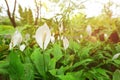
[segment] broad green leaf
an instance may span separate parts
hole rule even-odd
[[[69,45],[70,49],[74,50],[75,53],[79,50],[80,46],[78,43],[72,40],[70,40],[70,47]]]
[[[55,69],[56,63],[56,59],[54,58],[50,60],[48,67],[50,70],[53,69]]]
[[[9,63],[10,62],[4,61],[0,61],[0,68],[3,68],[8,67]]]
[[[110,80],[110,79],[107,73],[108,71],[104,69],[100,68],[92,68],[94,69],[89,69],[88,71],[84,73],[84,76],[88,78],[90,80],[95,80],[93,79],[98,80]]]
[[[17,54],[17,52],[14,52],[12,51],[9,56],[9,64],[8,71],[10,78],[10,80],[23,80],[24,78],[24,67],[19,58]]]
[[[95,77],[99,80],[109,80],[109,77],[107,73],[107,70],[100,68],[95,68],[90,72],[94,74],[91,74],[95,76],[93,77]]]
[[[6,61],[0,61],[0,74],[7,74],[8,73],[7,69],[9,65],[10,64]]]
[[[52,51],[53,58],[57,59],[55,60],[57,61],[63,56],[62,53],[60,45],[56,44],[54,44],[53,49],[53,53]]]
[[[71,74],[68,74],[64,75],[59,75],[58,77],[62,80],[79,80],[78,77],[75,77]]]
[[[39,48],[35,49],[31,56],[31,58],[35,66],[36,69],[37,67],[38,72],[43,76],[45,76],[44,65],[43,56],[39,50]]]
[[[7,69],[1,68],[0,69],[0,74],[8,74],[8,73]]]
[[[49,55],[45,53],[41,53],[39,49],[40,48],[36,48],[32,54],[31,57],[32,60],[34,65],[36,65],[34,67],[36,68],[40,75],[42,75],[44,78],[46,75],[46,74],[48,67],[50,56]]]
[[[57,70],[58,69],[53,69],[48,71],[54,76],[56,76]]]
[[[107,70],[100,68],[96,69],[95,69],[98,73],[106,77],[106,78],[110,78],[109,77],[107,74]]]
[[[60,46],[58,44],[54,44],[53,48],[51,53],[52,53],[53,56],[51,60],[50,58],[49,64],[49,67],[47,68],[51,69],[55,69],[56,64],[59,59],[63,56],[62,53]]]
[[[114,60],[115,63],[119,65],[120,65],[120,60]]]
[[[32,49],[29,47],[27,47],[24,51],[25,56],[24,57],[24,62],[26,63],[30,63],[31,62],[30,57],[30,56],[32,53],[31,54]]]
[[[8,46],[6,45],[0,45],[0,52],[1,52],[8,49]]]
[[[57,70],[56,74],[59,75],[64,75],[66,70],[67,70],[71,67],[67,66],[64,66],[66,67],[62,66],[58,69]]]
[[[78,80],[84,80],[83,75],[82,77],[83,73],[83,68],[82,70],[75,72],[68,72],[67,74],[71,75],[77,79]]]
[[[80,52],[82,53],[80,53],[81,57],[81,58],[85,59],[84,58],[89,56],[89,51],[90,51],[92,47],[86,47],[82,48]]]
[[[83,60],[74,64],[71,68],[72,69],[73,69],[81,65],[85,65],[94,60],[92,59],[86,59],[84,60]]]
[[[120,70],[116,70],[113,75],[113,80],[120,80]]]
[[[24,80],[34,80],[34,73],[33,69],[32,64],[28,63],[26,64],[24,64],[24,72],[25,70]]]
[[[53,69],[48,71],[54,76],[57,77],[60,75],[64,75],[65,71],[69,69],[69,66],[63,67],[63,66],[58,69]]]

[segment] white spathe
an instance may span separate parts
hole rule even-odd
[[[21,34],[17,29],[12,37],[10,44],[9,43],[9,48],[10,50],[16,46],[16,45],[20,45],[20,44],[22,41],[22,35]]]
[[[58,35],[57,40],[60,40],[60,36],[59,37]]]
[[[82,33],[80,36],[80,39],[84,38],[83,37]]]
[[[51,41],[54,45],[55,41],[55,38],[53,34],[51,37]]]
[[[120,53],[118,53],[114,55],[112,59],[113,60],[117,59],[120,55]]]
[[[20,50],[23,51],[24,51],[24,50],[26,46],[27,45],[24,44],[20,45]]]
[[[44,25],[43,25],[37,29],[35,36],[36,41],[40,47],[41,48],[44,50],[46,49],[50,41],[51,37],[51,33],[49,28],[47,24],[45,22]]]
[[[86,28],[86,31],[89,36],[92,34],[92,29],[90,25],[89,24]]]
[[[65,50],[69,47],[69,42],[67,38],[65,36],[63,39],[63,46]]]
[[[108,36],[107,34],[104,34],[105,39],[107,40]]]
[[[61,39],[62,41],[64,36],[62,34]]]

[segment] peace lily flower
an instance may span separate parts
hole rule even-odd
[[[23,51],[24,51],[24,50],[26,46],[27,45],[24,44],[20,45],[20,50]]]
[[[63,46],[65,50],[69,47],[69,42],[67,38],[65,36],[63,39]]]
[[[51,42],[54,43],[55,42],[55,38],[53,33],[51,37]]]
[[[117,59],[120,55],[120,53],[118,53],[114,55],[112,59],[113,60]]]
[[[105,39],[107,40],[108,36],[107,34],[104,34]]]
[[[63,40],[63,34],[61,37],[61,40]]]
[[[86,28],[86,31],[90,37],[91,33],[92,35],[92,29],[90,25],[89,24]]]
[[[9,43],[9,48],[10,50],[16,46],[16,45],[20,45],[20,44],[22,41],[22,35],[21,34],[17,29],[12,37],[10,44]]]
[[[81,40],[77,39],[77,42],[80,43],[80,41]]]
[[[84,38],[83,37],[82,33],[80,36],[80,39]]]
[[[60,36],[59,37],[58,35],[57,40],[60,40]]]
[[[49,28],[47,24],[45,22],[45,24],[37,29],[35,36],[36,41],[40,47],[41,48],[44,50],[46,49],[50,41],[51,37],[51,33]]]

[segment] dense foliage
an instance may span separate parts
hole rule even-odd
[[[19,45],[15,47],[11,50],[9,50],[9,46],[11,38],[7,38],[9,37],[9,35],[7,36],[1,36],[0,50],[0,67],[1,79],[9,80],[87,80],[85,79],[94,80],[119,80],[120,70],[120,59],[119,57],[114,59],[113,58],[114,55],[120,52],[120,44],[118,43],[113,43],[106,41],[101,41],[97,40],[95,43],[88,39],[83,38],[79,39],[79,42],[75,42],[77,41],[73,39],[69,39],[69,47],[66,49],[64,49],[64,46],[62,40],[56,40],[54,43],[50,42],[46,50],[41,49],[36,43],[35,38],[34,39],[31,35],[29,40],[23,39],[25,40],[21,43],[23,44],[27,45],[26,46],[25,50],[21,51],[19,48]],[[23,32],[25,36],[25,28],[22,32]],[[22,37],[25,38],[25,37],[26,36]]]
[[[61,14],[57,14],[51,18],[47,19],[43,17],[42,18],[39,12],[41,5],[46,8],[46,5],[42,3],[38,0],[35,0],[38,13],[35,13],[40,16],[38,16],[34,19],[33,13],[31,9],[27,8],[23,9],[21,5],[18,6],[19,10],[18,10],[20,17],[18,20],[16,19],[17,28],[12,27],[9,18],[7,17],[0,16],[0,80],[119,80],[120,78],[120,31],[120,19],[119,17],[115,18],[112,18],[112,13],[110,10],[110,5],[106,7],[104,9],[102,14],[96,17],[93,17],[87,18],[85,14],[80,12],[74,15],[72,14],[74,10],[78,9],[79,10],[80,10],[85,7],[80,2],[80,6],[71,1],[67,0],[63,2],[60,4],[61,8]],[[58,3],[60,1],[58,0],[49,0],[54,3]],[[69,2],[70,5],[66,7],[63,7]]]

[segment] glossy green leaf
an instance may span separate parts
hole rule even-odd
[[[62,56],[63,56],[60,45],[56,44],[54,44],[53,49],[53,53],[52,51],[53,58],[55,58],[57,62]]]
[[[34,73],[32,64],[28,63],[26,64],[24,64],[24,72],[25,72],[24,76],[24,80],[34,80]]]
[[[7,67],[8,69],[9,63],[7,61],[0,61],[0,74],[8,74]]]
[[[9,56],[9,64],[8,71],[10,78],[10,80],[23,80],[24,78],[24,73],[25,75],[24,71],[24,67],[20,60],[20,59],[17,54],[16,52],[11,52]]]
[[[62,80],[80,80],[76,77],[75,77],[71,74],[65,74],[67,75],[63,75],[57,76]]]
[[[86,59],[84,60],[83,60],[74,64],[71,68],[72,69],[73,69],[81,65],[85,65],[90,64],[88,63],[93,61],[93,59]]]
[[[113,75],[113,80],[119,80],[120,78],[120,70],[116,70]]]
[[[40,48],[36,48],[33,53],[32,52],[31,58],[34,64],[35,69],[36,68],[40,75],[42,75],[45,79],[46,75],[46,74],[48,67],[50,57],[49,54],[44,53],[40,53],[42,52],[38,49]]]

